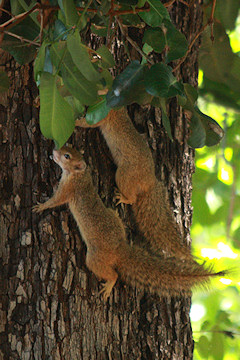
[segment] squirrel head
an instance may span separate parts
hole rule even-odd
[[[67,146],[65,146],[58,150],[53,150],[53,160],[62,168],[63,172],[68,173],[66,174],[79,173],[84,173],[84,170],[85,172],[87,166],[82,156],[78,151]]]

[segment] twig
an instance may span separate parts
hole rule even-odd
[[[169,2],[163,4],[166,8],[171,6],[177,1],[175,0],[172,0],[168,1]],[[189,7],[189,4],[184,0],[180,0],[178,1],[182,3],[186,6]]]
[[[235,332],[226,330],[201,330],[197,331],[193,331],[193,333],[221,333],[227,335],[227,336],[240,335],[240,333]]]
[[[2,32],[6,30],[7,29],[9,29],[22,21],[29,15],[33,12],[39,9],[40,3],[39,5],[38,3],[34,5],[33,8],[28,11],[17,15],[13,17],[4,23],[0,25],[0,32]]]
[[[107,47],[111,46],[110,45],[110,32],[113,19],[114,7],[114,0],[111,0],[111,6],[109,12],[110,13],[108,27],[107,31],[107,35],[106,39]]]
[[[8,31],[3,32],[8,35],[16,38],[22,41],[22,42],[26,42],[32,45],[39,46],[40,46],[40,43],[30,40],[23,38],[23,37],[16,34],[12,33]]]
[[[121,20],[117,17],[116,17],[120,30],[125,37],[128,42],[136,49],[136,51],[140,53],[142,57],[146,58],[147,61],[152,65],[154,64],[153,60],[149,59],[149,58],[140,48],[136,43],[136,42],[131,39],[125,31],[122,25]]]
[[[187,2],[183,0],[179,0],[179,2],[183,3],[185,6],[190,7],[190,6]]]
[[[40,25],[40,31],[39,38],[41,44],[42,42],[43,29],[44,21],[44,14],[42,8],[40,11],[40,22],[41,20]]]
[[[0,11],[2,11],[6,13],[10,16],[13,17],[13,16],[11,12],[1,7],[0,6]]]
[[[214,13],[216,5],[216,0],[213,0],[213,2],[211,12],[210,17],[208,22],[211,27],[211,39],[213,43],[214,40],[213,30],[214,20]]]
[[[171,6],[175,1],[176,3],[176,0],[171,0],[168,2],[163,4],[166,8]]]
[[[0,25],[0,31],[4,31],[5,27],[6,29],[13,26],[13,22],[15,25],[22,21],[22,20],[33,12],[36,11],[48,9],[57,10],[61,9],[60,8],[59,6],[51,6],[51,5],[36,3],[33,7],[33,8],[26,12],[14,16],[10,19],[4,23]],[[126,14],[133,14],[141,12],[146,12],[150,11],[150,7],[148,5],[141,8],[136,8],[132,10],[117,10],[111,11],[111,8],[109,11],[106,15],[110,15],[114,16]],[[88,12],[98,13],[98,9],[94,9],[88,8],[87,11]],[[83,7],[76,7],[77,12],[78,11],[85,11],[87,10]],[[10,14],[6,9],[0,8],[0,10],[4,11]]]

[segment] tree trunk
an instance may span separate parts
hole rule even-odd
[[[1,97],[0,125],[2,142],[0,146],[1,171],[0,175],[1,197],[0,222],[0,271],[1,275],[0,322],[0,359],[62,359],[66,360],[147,359],[192,359],[193,345],[189,315],[191,300],[182,298],[167,299],[149,295],[118,282],[108,302],[104,303],[98,292],[101,287],[98,280],[85,266],[85,248],[74,220],[66,207],[47,211],[40,215],[32,213],[31,208],[38,201],[44,202],[51,196],[61,170],[49,159],[53,146],[52,142],[43,138],[39,132],[37,90],[30,65],[20,66],[14,61],[1,54],[1,61],[11,81],[11,85],[7,98]],[[170,103],[169,114],[171,119],[174,142],[170,141],[162,127],[160,112],[148,106],[143,108],[134,105],[130,109],[130,114],[138,130],[146,136],[156,164],[156,175],[166,184],[177,221],[184,236],[189,242],[189,230],[191,223],[191,177],[194,169],[193,152],[186,144],[188,129],[186,120],[174,100]],[[77,129],[74,134],[71,142],[78,148],[84,150],[84,155],[92,170],[94,182],[105,204],[114,208],[113,196],[115,168],[111,155],[98,129],[82,130]],[[192,38],[201,25],[201,12],[194,1],[194,7],[186,7],[183,3],[174,4],[172,15],[179,28]],[[195,86],[197,81],[197,53],[196,46],[181,70],[181,77]],[[130,206],[121,206],[118,211],[126,226],[129,238],[134,241],[135,225],[132,219]]]

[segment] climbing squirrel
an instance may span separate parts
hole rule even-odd
[[[214,273],[211,267],[205,267],[192,260],[180,259],[172,256],[167,258],[163,255],[159,256],[152,255],[146,250],[139,246],[130,246],[127,241],[124,227],[116,212],[111,209],[106,208],[94,188],[89,170],[82,156],[74,149],[68,147],[64,147],[59,150],[53,150],[53,159],[62,169],[62,175],[57,189],[52,197],[44,203],[38,203],[33,209],[33,211],[39,213],[46,209],[51,208],[67,203],[78,225],[81,235],[87,246],[86,265],[97,277],[106,281],[101,291],[106,301],[119,276],[122,280],[129,284],[163,296],[180,295],[186,296],[191,293],[190,289],[195,285],[203,284],[207,283],[212,276],[219,275],[224,275],[224,272]]]
[[[155,168],[151,152],[148,146],[133,125],[129,117],[126,108],[118,110],[111,110],[107,116],[95,125],[89,125],[83,117],[76,121],[76,126],[85,127],[99,127],[109,147],[117,167],[115,179],[119,192],[117,195],[118,203],[122,203],[131,204],[135,219],[140,231],[150,246],[152,252],[156,254],[175,255],[181,258],[192,258],[191,252],[187,245],[183,243],[180,232],[174,220],[164,186],[162,182],[158,181],[155,175]]]

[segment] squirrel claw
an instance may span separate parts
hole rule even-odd
[[[103,294],[103,298],[105,302],[106,302],[111,293],[113,287],[116,281],[117,280],[112,280],[114,281],[107,281],[104,283],[102,283],[102,288],[99,292],[99,294]]]
[[[37,213],[39,213],[43,211],[44,210],[44,206],[42,205],[45,205],[39,202],[37,202],[37,204],[32,207],[32,212]]]
[[[116,202],[116,206],[117,206],[122,203],[125,204],[133,205],[132,204],[133,202],[128,200],[119,190],[118,188],[115,188],[115,197],[118,201]]]
[[[122,203],[125,204],[131,204],[125,196],[120,192],[118,188],[115,188],[115,192],[114,190],[116,200],[119,200],[116,202],[116,206],[117,206]]]

